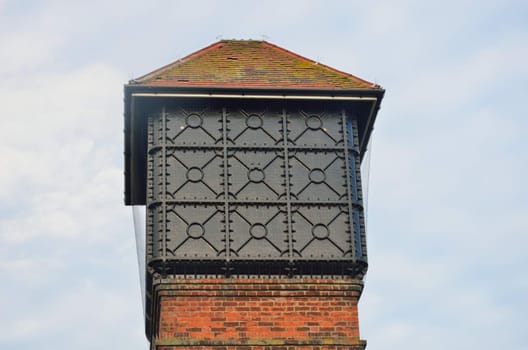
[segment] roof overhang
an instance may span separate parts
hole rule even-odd
[[[230,100],[278,100],[303,102],[312,101],[318,101],[340,105],[347,109],[352,109],[359,114],[359,142],[361,159],[365,153],[381,102],[385,91],[381,88],[348,90],[338,89],[251,88],[199,87],[173,87],[149,86],[138,84],[127,84],[124,88],[124,105],[125,181],[125,205],[145,205],[147,134],[146,121],[149,112],[166,103],[168,99],[172,101],[186,101],[199,99]]]

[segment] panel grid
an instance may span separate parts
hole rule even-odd
[[[357,144],[357,129],[354,119],[346,116],[344,111],[291,108],[261,109],[235,107],[215,108],[196,107],[165,110],[150,116],[148,121],[147,222],[147,260],[158,261],[174,260],[263,261],[286,261],[291,264],[300,261],[349,261],[364,260],[364,228],[362,212]]]

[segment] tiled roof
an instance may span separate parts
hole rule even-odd
[[[146,86],[169,87],[229,87],[275,89],[336,89],[340,90],[359,89],[381,89],[379,85],[375,84],[304,57],[265,41],[245,40],[222,40],[168,65],[141,77],[130,81],[130,84],[138,84]]]

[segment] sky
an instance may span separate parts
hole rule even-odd
[[[123,84],[221,39],[263,39],[315,60],[380,84],[386,91],[373,136],[369,176],[367,233],[369,270],[360,304],[360,332],[371,350],[526,349],[528,304],[528,185],[528,119],[523,104],[528,97],[528,3],[524,1],[308,1],[124,1],[0,0],[0,349],[20,350],[31,349],[148,349],[144,333],[132,210],[123,204]]]

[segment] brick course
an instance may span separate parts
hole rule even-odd
[[[152,340],[152,349],[163,350],[181,349],[250,350],[285,350],[314,349],[325,350],[350,349],[363,349],[365,344],[359,338],[357,304],[362,288],[362,281],[349,278],[209,278],[175,278],[156,281],[153,291],[157,306],[152,325],[156,335]]]

